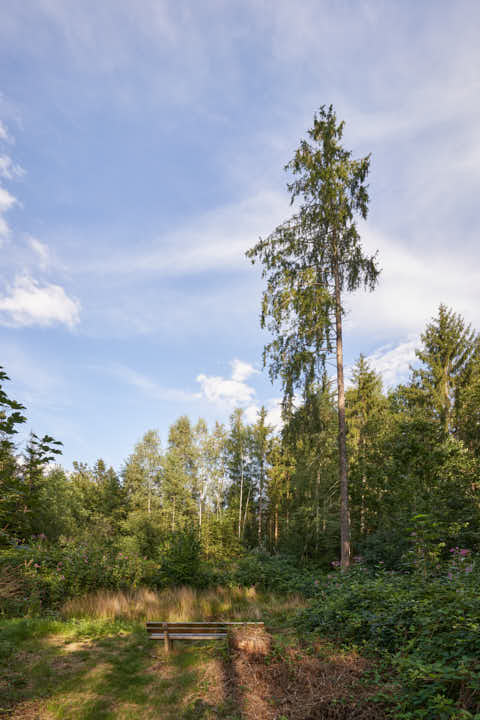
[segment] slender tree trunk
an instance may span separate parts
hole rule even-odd
[[[275,549],[277,549],[278,543],[279,530],[278,515],[278,503],[275,508],[275,516],[274,535],[274,539]]]
[[[241,477],[240,494],[239,505],[238,528],[238,537],[240,540],[241,536],[241,528],[242,516],[243,494],[243,457],[241,460]]]
[[[316,515],[315,528],[315,549],[318,556],[319,545],[320,523],[320,483],[321,477],[320,464],[317,470],[316,482],[315,495]]]
[[[259,503],[258,526],[258,543],[260,547],[262,544],[262,518],[263,504],[262,506],[263,498],[263,464],[260,470]]]
[[[361,478],[361,499],[360,522],[360,533],[363,537],[365,533],[365,504],[366,482],[367,484],[365,469],[365,439],[363,436],[363,430],[360,435],[361,459],[361,465],[362,469]]]
[[[251,487],[249,487],[245,507],[244,517],[242,535],[243,536],[245,530],[247,515],[249,502],[251,490]]]
[[[343,362],[342,323],[339,273],[338,264],[335,268],[335,302],[336,324],[336,348],[337,370],[338,400],[338,418],[339,474],[341,501],[340,506],[341,552],[341,568],[344,572],[350,566],[350,521],[348,497],[347,457],[346,442],[345,401]]]

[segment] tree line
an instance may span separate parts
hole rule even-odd
[[[227,426],[218,422],[210,429],[202,418],[194,424],[184,415],[171,425],[165,448],[156,430],[146,431],[118,472],[99,459],[92,467],[77,461],[69,472],[53,462],[60,448],[51,437],[32,438],[20,456],[13,441],[14,430],[25,421],[24,409],[1,391],[1,481],[0,520],[2,543],[28,543],[29,537],[43,534],[53,543],[64,537],[92,537],[107,545],[120,536],[132,552],[154,560],[169,537],[180,532],[194,532],[205,559],[227,558],[249,548],[288,553],[305,560],[337,561],[340,530],[339,506],[341,490],[338,474],[338,404],[334,384],[325,372],[319,383],[313,383],[303,401],[294,406],[280,433],[268,426],[264,407],[253,424],[246,422],[243,409],[235,409]],[[362,354],[355,363],[345,395],[346,435],[349,472],[349,500],[354,551],[396,566],[414,545],[426,563],[434,560],[442,549],[454,545],[477,547],[480,537],[479,469],[480,453],[480,336],[454,311],[442,305],[423,333],[409,381],[385,392],[381,379]]]

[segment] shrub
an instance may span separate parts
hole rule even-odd
[[[323,633],[381,655],[398,671],[399,683],[392,700],[397,718],[431,720],[476,718],[480,712],[480,600],[479,594],[480,572],[469,559],[467,563],[457,560],[443,575],[423,580],[421,576],[381,571],[371,573],[363,568],[357,568],[344,575],[333,573],[322,582],[318,589],[318,595],[310,608],[299,615],[297,622],[304,629]]]

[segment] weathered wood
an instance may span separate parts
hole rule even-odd
[[[216,633],[212,634],[204,633],[199,634],[197,633],[168,633],[168,639],[171,641],[179,639],[192,640],[213,639],[226,638],[228,634],[226,633]],[[154,633],[150,635],[150,639],[161,639],[165,635],[161,634]]]
[[[164,632],[163,633],[164,641],[164,645],[166,653],[169,653],[170,647],[170,643],[168,629],[168,623],[163,623],[163,628]]]
[[[156,640],[164,640],[165,652],[169,652],[172,640],[213,640],[227,638],[228,634],[229,628],[239,628],[245,626],[253,626],[258,629],[263,628],[264,622],[238,622],[234,621],[216,622],[178,622],[150,621],[145,624],[149,639]]]
[[[246,625],[264,625],[263,621],[235,621],[213,622],[208,621],[178,622],[171,622],[167,622],[169,627],[182,626],[194,627],[197,626],[206,626],[210,627],[215,626]],[[165,621],[147,621],[147,627],[152,627],[156,626],[161,627],[165,626]]]

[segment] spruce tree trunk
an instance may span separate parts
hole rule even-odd
[[[259,504],[258,523],[258,544],[261,548],[262,544],[262,522],[263,504],[262,506],[263,500],[263,465],[260,472]]]
[[[335,269],[335,301],[336,323],[336,345],[337,367],[338,405],[338,418],[339,474],[341,501],[340,506],[341,553],[341,568],[344,572],[350,566],[350,521],[348,497],[347,457],[346,442],[345,399],[344,383],[341,305],[338,264]]]

